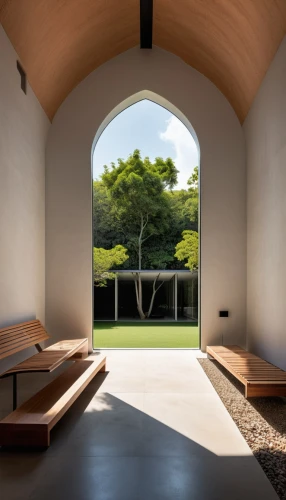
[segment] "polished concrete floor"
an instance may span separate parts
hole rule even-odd
[[[51,433],[51,446],[47,451],[9,450],[0,449],[0,500],[225,500],[278,500],[276,494],[197,361],[196,356],[204,356],[196,351],[166,351],[154,350],[115,351],[107,350],[106,354],[108,359],[107,373],[98,375]],[[20,377],[20,400],[24,400],[49,380],[51,376],[26,374]],[[0,381],[0,417],[10,412],[11,403],[10,380]]]

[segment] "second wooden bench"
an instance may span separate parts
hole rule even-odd
[[[224,346],[207,346],[207,353],[216,360],[245,386],[245,397],[278,396],[286,396],[286,372],[238,346],[234,345]]]

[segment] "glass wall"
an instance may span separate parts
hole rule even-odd
[[[178,272],[171,277],[165,278],[162,284],[156,293],[150,320],[166,320],[189,321],[198,322],[199,295],[198,278],[198,272]],[[104,320],[108,321],[121,320],[135,320],[139,319],[137,307],[134,280],[118,275],[117,280],[109,280],[106,287],[94,287],[94,320]],[[142,280],[143,310],[146,314],[149,309],[151,299],[153,291],[153,279],[145,276]],[[116,305],[116,296],[117,298],[117,308]]]
[[[154,303],[150,319],[174,319],[175,313],[175,290],[174,279],[165,281],[155,295]],[[118,320],[131,319],[139,319],[139,315],[137,309],[134,280],[120,280],[120,277],[118,280]],[[144,313],[148,311],[153,291],[153,280],[142,280],[143,308]]]
[[[186,276],[181,276],[179,272],[178,276],[177,309],[177,320],[187,320],[198,321],[198,273],[190,273],[186,280]]]

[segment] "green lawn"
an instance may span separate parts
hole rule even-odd
[[[199,348],[199,328],[197,323],[151,322],[142,321],[142,323],[138,322],[94,322],[94,348],[101,348],[107,347],[111,348]]]

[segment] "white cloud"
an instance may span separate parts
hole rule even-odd
[[[192,136],[185,126],[178,118],[173,115],[171,118],[166,121],[167,127],[165,131],[160,133],[159,136],[161,140],[171,143],[175,152],[175,156],[173,159],[177,169],[179,170],[178,179],[178,184],[175,189],[182,189],[187,187],[187,182],[193,171],[194,167],[198,165],[198,151],[196,145]]]

